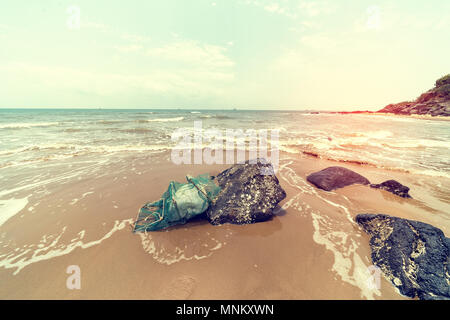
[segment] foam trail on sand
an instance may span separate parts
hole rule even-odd
[[[0,200],[0,226],[2,225],[8,220],[23,209],[25,208],[25,207],[28,203],[28,197],[19,199]]]
[[[0,266],[7,269],[12,268],[17,268],[12,275],[17,275],[22,269],[34,263],[69,254],[70,253],[77,248],[85,249],[99,244],[105,240],[111,237],[114,233],[123,229],[128,225],[132,225],[133,219],[128,219],[120,221],[116,220],[112,229],[103,236],[100,239],[84,243],[82,240],[85,234],[84,230],[78,233],[78,238],[74,239],[67,245],[59,243],[61,238],[68,227],[63,227],[61,233],[47,246],[42,246],[42,243],[38,245],[29,245],[25,247],[28,249],[22,249],[18,248],[6,254],[0,255]],[[33,247],[38,247],[33,252],[31,256],[26,255],[31,252]],[[44,242],[46,242],[47,237],[43,236]]]
[[[341,209],[345,214],[346,219],[354,224],[349,211],[346,207],[340,204],[324,198],[311,186],[301,177],[296,174],[294,170],[289,167],[294,161],[291,161],[281,165],[279,171],[281,178],[285,181],[292,187],[302,192],[288,200],[283,205],[282,209],[292,208],[298,211],[303,217],[311,217],[314,230],[313,239],[317,244],[324,245],[326,249],[332,252],[334,257],[334,261],[331,269],[339,275],[343,281],[355,286],[361,290],[361,296],[367,299],[374,299],[374,295],[380,296],[381,292],[376,288],[370,286],[371,275],[370,270],[356,251],[359,246],[358,238],[345,231],[347,224],[346,222],[344,226],[342,222],[324,212],[318,212],[309,205],[303,201],[301,195],[306,194],[314,195],[332,207]],[[337,196],[336,194],[330,192],[330,195]],[[349,201],[346,198],[342,200]]]
[[[226,225],[212,227],[212,232],[199,231],[198,237],[187,228],[168,230],[172,233],[168,239],[166,232],[158,233],[151,233],[139,232],[143,249],[155,259],[158,263],[169,265],[182,261],[197,260],[201,260],[210,257],[216,251],[222,248],[226,245],[228,240],[232,233]]]

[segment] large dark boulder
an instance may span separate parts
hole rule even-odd
[[[216,178],[219,185],[222,189],[214,202],[207,211],[206,214],[210,223],[215,225],[224,223],[243,224],[253,223],[270,219],[273,215],[273,211],[277,204],[286,197],[286,193],[281,187],[272,167],[271,163],[265,163],[264,159],[259,159],[256,163],[248,161],[244,163],[235,165],[219,174]]]
[[[395,180],[389,180],[379,184],[371,184],[370,187],[375,188],[382,189],[387,191],[404,198],[412,198],[409,194],[409,187],[403,185]]]
[[[369,180],[357,173],[353,171],[346,168],[337,166],[333,166],[311,174],[307,176],[307,180],[314,185],[319,188],[327,191],[331,191],[340,188],[350,185],[355,184],[361,184],[365,185],[370,184]]]
[[[437,228],[425,223],[390,216],[382,214],[358,214],[355,221],[371,236],[370,242],[373,263],[380,268],[388,279],[399,289],[401,293],[409,297],[418,297],[422,299],[450,299],[450,238],[446,238],[443,232]]]

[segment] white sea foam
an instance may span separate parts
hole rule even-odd
[[[22,148],[0,151],[0,156],[17,154],[28,151],[34,152],[21,159],[0,163],[0,168],[8,168],[29,165],[36,163],[67,159],[83,155],[88,155],[97,153],[106,154],[114,154],[122,152],[134,152],[138,153],[147,152],[162,152],[171,148],[170,142],[166,145],[154,145],[150,144],[146,145],[133,144],[125,145],[86,145],[64,144],[49,144],[35,145]],[[47,151],[47,153],[40,153],[37,151]],[[54,151],[53,153],[48,153]]]
[[[154,260],[162,264],[169,265],[182,261],[197,260],[205,259],[214,254],[214,252],[222,248],[227,243],[227,239],[232,235],[231,230],[223,229],[227,226],[218,226],[214,228],[220,232],[215,237],[211,236],[209,232],[204,233],[196,240],[187,242],[182,240],[177,243],[176,240],[165,241],[167,240],[159,234],[157,239],[152,233],[140,232],[138,233],[141,239],[142,246],[145,252],[152,256]]]
[[[98,245],[110,237],[116,232],[121,230],[132,223],[134,219],[127,219],[120,221],[116,220],[112,229],[99,239],[84,243],[82,240],[85,234],[84,230],[80,231],[77,238],[73,239],[69,244],[64,244],[60,243],[60,239],[66,231],[68,227],[63,227],[62,231],[55,237],[48,237],[44,235],[40,245],[28,245],[26,249],[17,248],[11,252],[6,254],[0,255],[0,267],[7,268],[5,269],[15,268],[13,275],[17,275],[22,269],[34,263],[69,254],[70,253],[77,248],[86,249]],[[44,245],[50,240],[52,240],[50,244]],[[37,248],[36,250],[32,251],[33,246]],[[32,252],[31,256],[27,256],[27,255]]]
[[[371,275],[367,266],[356,252],[358,245],[355,239],[350,238],[347,233],[340,231],[332,231],[327,226],[331,221],[326,221],[327,217],[321,214],[311,213],[311,216],[313,220],[314,231],[313,238],[315,242],[325,246],[327,250],[331,251],[334,256],[334,261],[332,269],[340,276],[343,281],[358,287],[361,291],[361,295],[367,299],[374,299],[374,295],[380,296],[381,292],[375,288],[370,288],[368,285]]]
[[[40,122],[36,123],[12,123],[0,124],[0,129],[19,129],[23,128],[40,127],[54,126],[60,124],[57,122]]]
[[[182,117],[166,118],[149,119],[146,121],[151,122],[176,122],[181,121],[185,118],[181,116]]]
[[[394,136],[392,135],[394,134],[390,131],[386,130],[378,130],[376,131],[370,131],[358,132],[354,133],[355,135],[356,136],[367,137],[369,138],[382,139],[390,137]]]
[[[19,199],[0,200],[0,226],[1,226],[8,220],[23,209],[25,208],[25,207],[28,203],[28,197]]]
[[[75,198],[68,204],[73,205],[74,205],[79,201],[83,199],[88,195],[95,193],[93,192],[88,192],[84,193],[81,197],[82,198]]]
[[[71,171],[66,172],[60,175],[55,176],[51,175],[49,179],[38,180],[33,182],[23,181],[20,184],[10,188],[11,189],[5,189],[0,191],[0,197],[3,197],[7,195],[12,194],[16,192],[27,190],[31,190],[36,188],[45,186],[49,184],[59,182],[57,183],[62,183],[65,181],[76,178],[80,178],[80,175],[84,172],[88,172],[94,168],[100,168],[105,162],[105,160],[98,160],[95,164],[87,165],[82,168]]]
[[[327,204],[342,210],[351,224],[355,224],[351,218],[350,213],[346,207],[323,197],[310,185],[290,168],[292,160],[281,165],[279,171],[281,178],[291,186],[301,191],[301,193],[289,199],[285,202],[284,209],[291,208],[298,211],[303,216],[307,216],[311,217],[314,230],[313,239],[317,244],[324,245],[326,249],[333,253],[334,259],[332,270],[341,277],[342,281],[346,282],[357,287],[361,290],[361,296],[367,299],[374,299],[374,295],[381,295],[380,290],[368,287],[368,282],[371,278],[370,270],[366,264],[357,253],[358,244],[358,240],[346,232],[340,229],[340,223],[330,216],[323,212],[314,211],[310,206],[302,201],[302,194],[311,194],[321,199]],[[349,201],[344,196],[344,200]]]
[[[426,147],[439,148],[443,148],[448,150],[449,146],[449,142],[447,141],[440,140],[422,139],[416,139],[418,140],[411,139],[413,140],[389,142],[385,142],[385,145],[394,147],[399,148],[422,148]]]

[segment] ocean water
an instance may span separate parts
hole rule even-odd
[[[374,292],[367,292],[365,272],[368,262],[357,253],[361,240],[350,214],[355,206],[345,195],[330,193],[325,196],[295,170],[296,161],[307,155],[337,161],[348,161],[395,171],[411,173],[412,181],[426,181],[412,186],[416,196],[422,189],[433,188],[431,199],[426,191],[414,205],[424,207],[424,212],[437,226],[448,227],[448,211],[450,188],[450,122],[442,119],[423,119],[377,115],[341,114],[282,111],[195,110],[35,110],[0,109],[0,268],[13,269],[15,275],[30,265],[94,246],[101,245],[116,232],[127,230],[142,203],[128,203],[128,193],[118,202],[116,186],[125,184],[138,177],[155,159],[171,161],[166,153],[177,145],[171,138],[175,130],[183,128],[194,135],[194,123],[200,121],[203,130],[214,128],[224,134],[229,129],[279,130],[280,169],[277,174],[280,180],[295,191],[285,201],[281,208],[291,211],[292,220],[297,216],[311,220],[314,240],[317,244],[324,245],[334,256],[333,270],[342,281],[361,288],[363,297],[374,298]],[[163,232],[149,235],[140,234],[143,249],[158,263],[169,265],[184,261],[205,259],[214,255],[224,247],[233,243],[233,229],[226,225],[204,232],[204,228],[183,228],[176,231],[183,234],[176,240]],[[30,223],[37,211],[56,224],[42,223],[34,225],[35,238],[16,232],[6,232],[1,227],[16,215],[22,219],[20,223]],[[109,193],[113,195],[101,213],[91,208],[92,201],[103,202]],[[322,206],[315,206],[310,198],[319,199]],[[73,220],[69,212],[78,216]]]
[[[2,109],[0,113],[0,176],[25,168],[39,168],[56,165],[62,161],[76,157],[77,161],[119,159],[132,153],[149,155],[173,148],[176,144],[171,138],[173,132],[178,128],[185,128],[194,132],[194,121],[202,121],[202,130],[215,128],[224,133],[226,129],[265,129],[269,131],[279,129],[279,151],[293,154],[306,152],[319,157],[334,160],[355,162],[385,168],[432,176],[450,177],[450,122],[441,120],[383,116],[353,115],[343,115],[327,113],[313,114],[306,112],[272,111],[152,110],[99,110],[35,109],[31,110],[19,109]],[[2,183],[1,189],[9,186]]]

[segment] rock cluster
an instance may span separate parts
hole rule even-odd
[[[355,184],[369,185],[373,188],[382,189],[404,198],[412,198],[409,194],[409,187],[403,185],[395,180],[388,180],[379,184],[370,184],[369,180],[361,175],[353,171],[343,167],[333,166],[311,174],[307,176],[307,181],[311,183],[317,187],[326,191],[330,191],[350,185]]]

